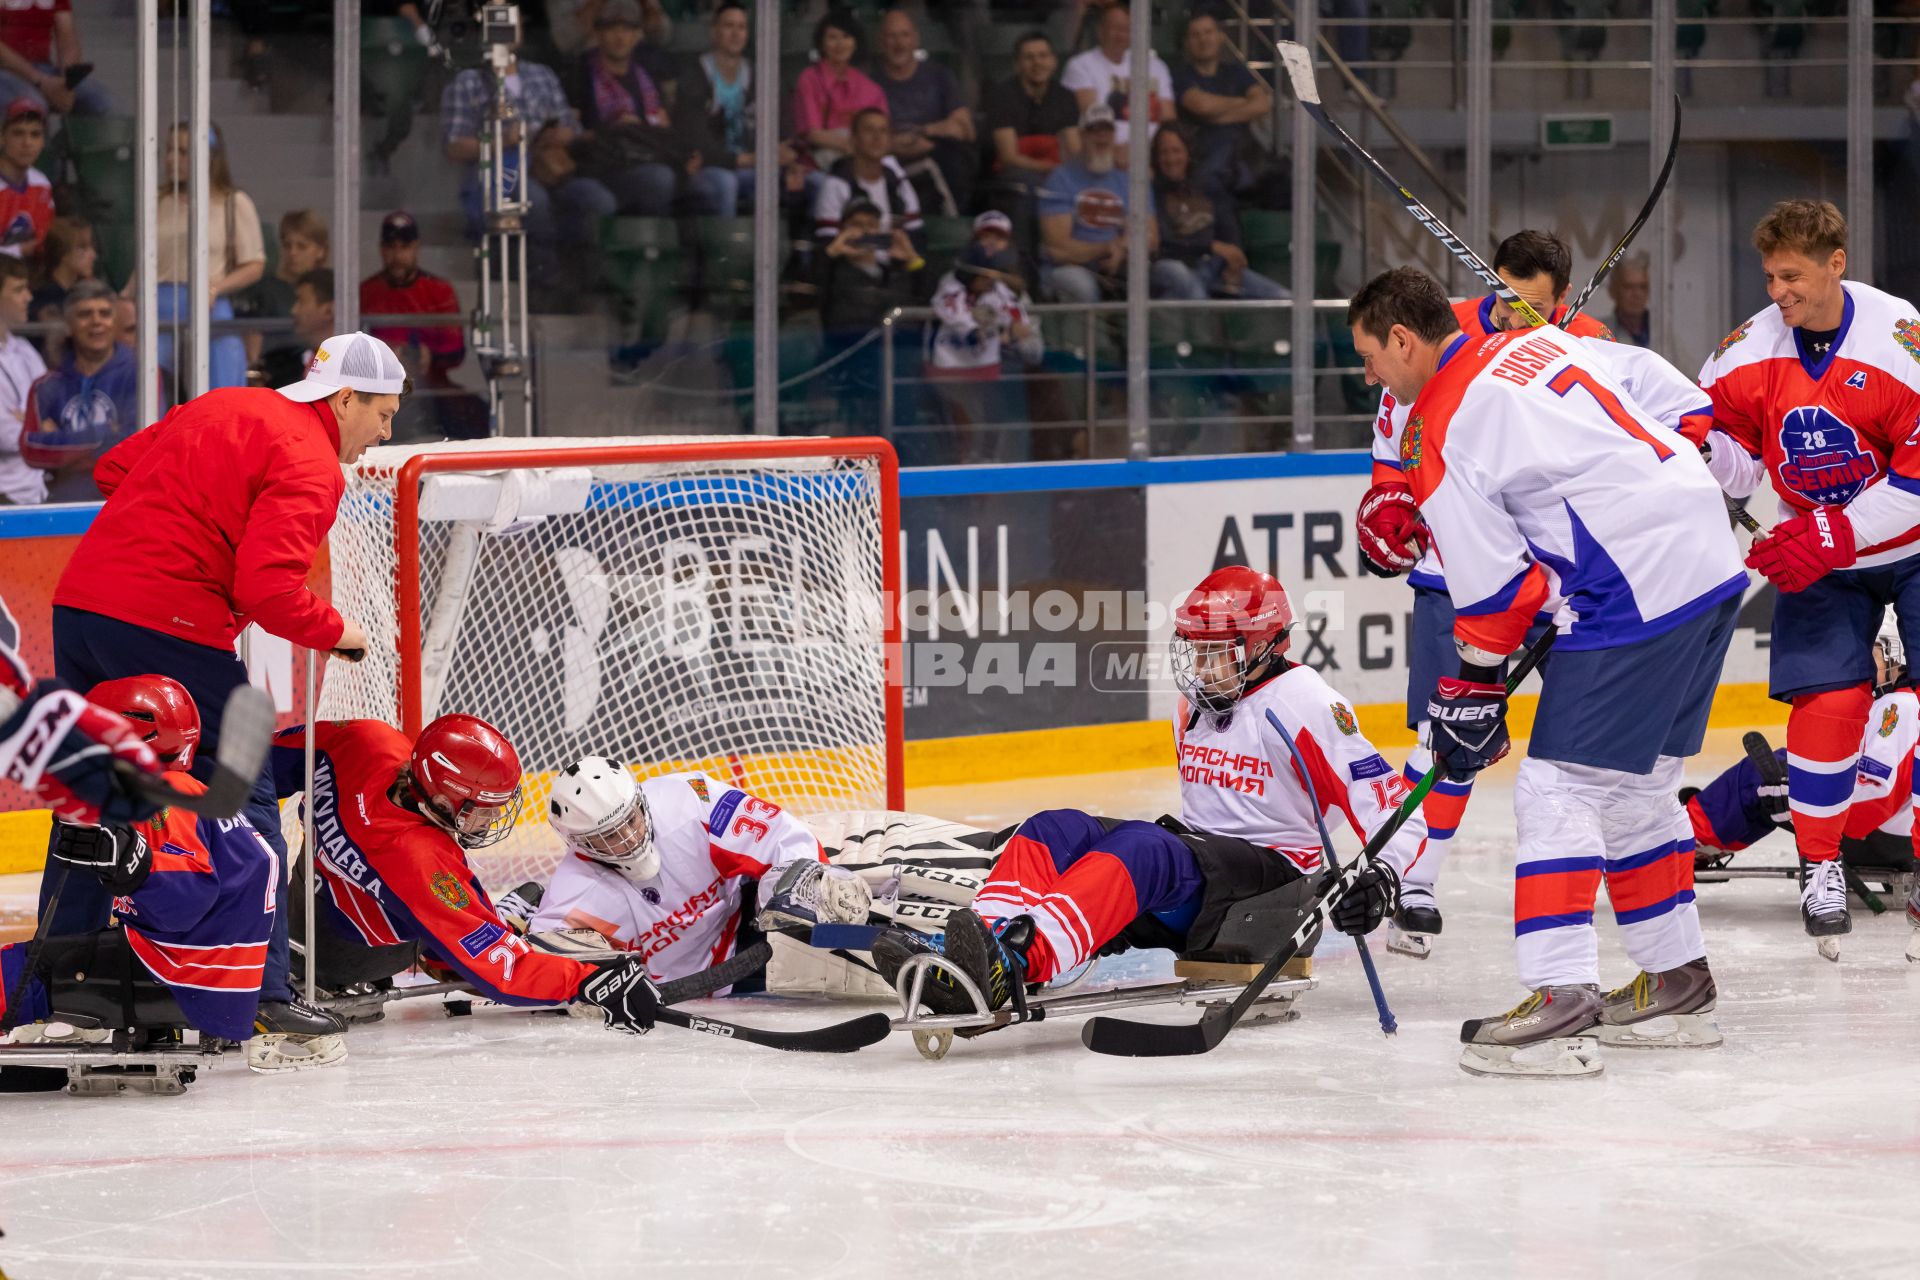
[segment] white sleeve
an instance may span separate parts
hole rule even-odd
[[[1151,56],[1150,69],[1150,79],[1152,83],[1154,95],[1162,101],[1170,103],[1173,101],[1173,92],[1169,70],[1164,62],[1156,54]]]
[[[1396,404],[1392,395],[1383,389],[1375,420],[1371,449],[1373,462],[1387,466],[1397,472],[1402,470],[1402,464],[1399,457],[1398,444],[1392,421]]]
[[[1071,92],[1084,89],[1094,91],[1097,96],[1104,96],[1106,90],[1102,83],[1103,69],[1096,66],[1093,60],[1083,53],[1069,59],[1061,76],[1061,85]]]
[[[1582,338],[1581,359],[1597,362],[1622,385],[1636,405],[1659,424],[1671,430],[1684,432],[1690,418],[1704,424],[1712,420],[1712,401],[1707,392],[1654,351],[1629,344]]]
[[[1709,432],[1707,439],[1708,449],[1706,460],[1709,471],[1727,494],[1738,500],[1744,500],[1751,496],[1760,485],[1765,475],[1762,459],[1749,453],[1745,447],[1728,433],[1717,428]]]
[[[1913,751],[1914,737],[1911,724],[1902,726],[1903,711],[1901,694],[1897,691],[1876,699],[1871,707],[1856,768],[1853,803],[1882,798],[1888,795],[1899,773],[1902,761]],[[1910,722],[1913,718],[1909,709],[1904,717]]]
[[[850,184],[835,176],[828,176],[823,181],[816,195],[813,213],[815,225],[815,234],[818,238],[830,241],[839,234],[842,211],[850,198],[851,190]]]

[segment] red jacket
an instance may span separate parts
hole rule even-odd
[[[269,389],[229,388],[208,393],[168,412],[160,422],[133,435],[101,457],[93,477],[107,500],[60,578],[52,603],[104,615],[210,647],[230,649],[248,621],[306,648],[331,649],[345,629],[341,615],[304,585],[318,548],[334,521],[344,489],[337,423],[325,403],[298,404]]]
[[[421,271],[406,286],[393,286],[383,273],[377,273],[360,282],[360,312],[367,316],[446,313],[458,317],[461,310],[453,287],[447,280]],[[418,343],[428,354],[433,385],[443,385],[449,372],[463,362],[465,351],[463,329],[458,322],[445,326],[374,327],[370,332],[397,350]]]

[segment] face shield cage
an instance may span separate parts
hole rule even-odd
[[[491,846],[505,839],[517,824],[523,808],[525,792],[523,787],[517,787],[510,798],[497,805],[483,806],[471,800],[464,802],[452,815],[435,803],[426,806],[439,824],[449,831],[464,849],[475,850]]]
[[[594,831],[565,837],[570,850],[601,862],[616,866],[632,865],[642,859],[651,843],[650,813],[643,794],[636,788],[632,801],[600,828]]]
[[[1249,664],[1243,640],[1196,640],[1176,634],[1171,642],[1171,667],[1176,686],[1191,705],[1218,715],[1231,711],[1245,690]]]

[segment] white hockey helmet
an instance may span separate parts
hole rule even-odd
[[[651,813],[638,783],[626,768],[602,757],[586,757],[556,775],[549,795],[548,820],[569,851],[610,866],[636,881],[648,881],[659,875],[661,856],[653,839]]]
[[[1875,640],[1876,671],[1874,694],[1879,696],[1907,683],[1907,665],[1895,611],[1888,607]]]

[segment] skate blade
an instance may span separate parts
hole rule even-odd
[[[1824,959],[1831,962],[1837,962],[1840,957],[1840,935],[1829,935],[1815,938],[1818,954]]]
[[[295,1036],[283,1033],[267,1033],[254,1036],[245,1042],[246,1059],[249,1070],[265,1074],[309,1070],[332,1065],[348,1057],[343,1036],[337,1034],[309,1037]]]
[[[1469,1074],[1493,1077],[1572,1078],[1593,1076],[1602,1073],[1604,1066],[1596,1036],[1585,1035],[1550,1039],[1520,1046],[1473,1044],[1465,1046],[1459,1064]]]
[[[1389,952],[1418,960],[1430,959],[1432,952],[1432,935],[1406,932],[1390,922],[1385,946]]]
[[[1910,937],[1905,953],[1906,960],[1913,963],[1920,963],[1920,928],[1916,928]]]
[[[1702,1014],[1664,1015],[1629,1024],[1599,1024],[1596,1030],[1600,1043],[1609,1047],[1632,1048],[1707,1048],[1722,1045],[1724,1038],[1716,1023]]]

